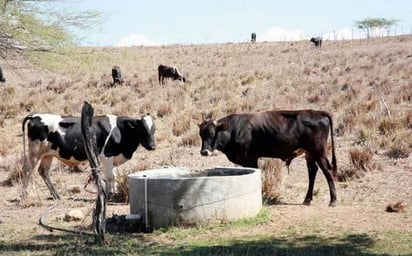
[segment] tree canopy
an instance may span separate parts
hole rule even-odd
[[[0,0],[0,57],[4,58],[9,50],[19,50],[40,51],[49,50],[75,43],[75,39],[73,33],[73,29],[86,29],[98,22],[101,17],[100,13],[92,10],[88,10],[80,12],[71,12],[69,8],[59,8],[63,1],[43,0]]]
[[[395,19],[377,18],[366,18],[364,19],[359,21],[355,21],[355,25],[360,29],[365,30],[367,38],[370,38],[374,36],[374,32],[379,31],[386,31],[389,35],[389,32],[392,26],[396,25],[396,24],[400,21]]]

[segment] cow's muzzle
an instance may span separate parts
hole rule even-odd
[[[156,145],[154,144],[147,144],[149,145],[144,145],[145,149],[152,151],[156,149]]]
[[[202,156],[211,156],[212,154],[213,153],[209,150],[201,150],[200,153]]]

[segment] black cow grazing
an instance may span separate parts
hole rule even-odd
[[[316,46],[314,47],[318,47],[320,48],[322,44],[322,38],[318,37],[313,37],[310,39],[310,43],[311,42]]]
[[[330,206],[335,206],[337,197],[334,181],[337,174],[337,167],[334,146],[332,120],[331,116],[327,112],[310,110],[301,110],[299,111],[271,111],[255,113],[232,114],[216,121],[208,120],[203,121],[199,126],[200,129],[199,134],[202,140],[202,144],[200,152],[202,156],[210,156],[214,150],[218,150],[224,153],[231,162],[246,167],[258,168],[258,157],[266,157],[279,158],[289,164],[293,158],[303,153],[305,153],[309,177],[309,187],[304,202],[305,205],[309,205],[312,200],[313,190],[316,174],[319,166],[321,168],[327,180],[330,192]],[[327,144],[329,129],[331,133],[332,161],[332,166],[327,159]]]
[[[164,84],[164,78],[170,78],[174,80],[180,80],[184,82],[186,82],[186,79],[178,69],[177,67],[171,66],[159,65],[158,68],[158,72],[159,84]]]
[[[6,80],[3,74],[2,68],[0,66],[0,82],[6,82]]]
[[[251,42],[254,43],[256,42],[256,33],[253,32],[251,35]]]
[[[112,75],[113,81],[113,85],[119,84],[122,85],[123,83],[123,79],[121,73],[120,67],[118,66],[114,66],[112,69]]]
[[[23,138],[24,156],[26,156],[25,141],[25,126],[28,121],[28,157],[29,161],[25,161],[24,168],[23,191],[23,197],[27,196],[27,187],[30,176],[34,168],[39,164],[38,171],[49,189],[54,199],[60,199],[56,189],[50,181],[49,171],[54,156],[64,163],[70,166],[75,166],[83,162],[87,161],[87,158],[81,133],[81,121],[80,117],[65,116],[50,114],[33,114],[24,118],[22,126]],[[140,144],[148,150],[155,150],[155,144],[154,136],[155,130],[155,125],[151,116],[147,114],[138,119],[124,116],[105,115],[93,117],[93,128],[96,138],[97,149],[99,154],[99,158],[105,173],[105,177],[109,186],[106,190],[110,193],[114,192],[116,188],[115,179],[115,167],[131,159],[133,154]]]

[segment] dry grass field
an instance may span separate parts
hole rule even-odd
[[[308,42],[258,43],[117,48],[84,48],[68,49],[63,53],[40,53],[30,56],[31,62],[11,54],[6,61],[0,61],[8,83],[0,85],[0,218],[0,255],[88,254],[219,255],[412,255],[412,36],[402,36],[358,41],[326,42],[321,49],[316,49]],[[82,190],[78,193],[73,192],[75,187],[82,187],[88,175],[88,169],[84,166],[84,173],[72,173],[57,162],[51,176],[64,200],[57,203],[51,201],[49,192],[37,172],[32,177],[29,200],[19,201],[20,185],[16,176],[22,165],[22,151],[21,122],[28,113],[53,113],[67,115],[79,115],[84,101],[92,103],[96,115],[107,114],[137,116],[149,112],[155,117],[157,149],[151,153],[139,147],[132,160],[118,168],[121,176],[133,171],[170,166],[184,166],[196,169],[217,166],[233,166],[221,152],[209,158],[199,156],[200,142],[197,125],[206,117],[219,118],[230,113],[283,109],[315,109],[328,111],[333,115],[339,178],[337,185],[338,205],[334,208],[328,207],[329,193],[323,174],[319,171],[315,187],[315,196],[311,206],[302,206],[308,182],[304,158],[300,156],[291,163],[290,173],[281,163],[262,160],[266,178],[271,181],[265,188],[265,195],[278,202],[265,204],[264,209],[268,214],[265,220],[256,224],[238,225],[225,223],[216,226],[195,228],[183,228],[149,234],[109,234],[109,246],[103,249],[87,243],[86,237],[57,233],[51,233],[37,225],[38,219],[48,206],[55,204],[61,213],[73,207],[91,209],[94,196]],[[169,81],[161,87],[157,80],[157,64],[176,65],[186,75],[188,82]],[[120,65],[125,82],[122,86],[111,87],[111,67],[115,65]],[[128,204],[109,204],[107,215],[128,213]],[[402,205],[400,212],[386,212],[387,205],[398,203]],[[59,220],[57,209],[51,219]]]

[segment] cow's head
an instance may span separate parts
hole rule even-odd
[[[154,150],[156,147],[154,133],[155,135],[155,124],[150,114],[147,114],[143,116],[142,115],[141,119],[136,121],[138,131],[139,141],[145,149],[150,150]]]
[[[217,149],[222,149],[226,144],[230,138],[230,134],[227,134],[226,132],[228,128],[228,123],[216,123],[216,121],[208,120],[204,120],[199,126],[199,134],[202,140],[202,144],[200,154],[203,156],[208,156],[212,155],[213,151]]]
[[[186,80],[182,73],[175,67],[172,67],[173,79],[175,80],[179,80],[183,82],[186,82]]]

